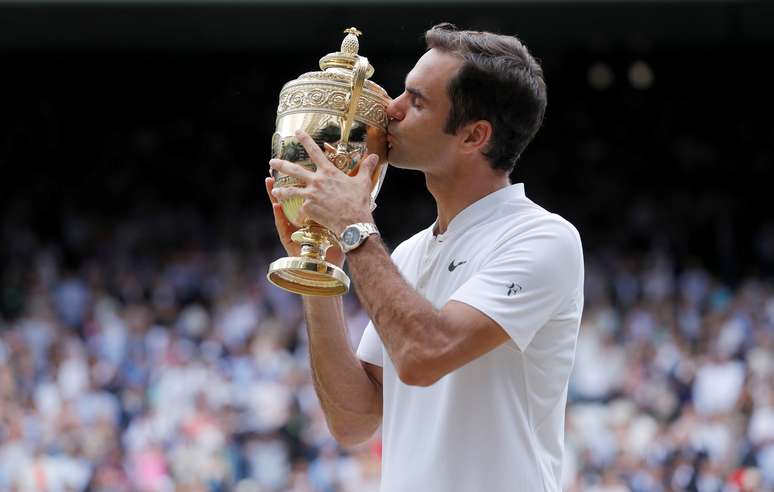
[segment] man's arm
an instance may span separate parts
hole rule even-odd
[[[314,385],[331,432],[342,445],[355,445],[368,439],[380,425],[382,413],[382,368],[357,360],[349,344],[341,299],[304,297],[304,303],[310,346],[310,357]],[[299,256],[299,246],[290,239],[296,228],[286,218],[279,203],[272,194],[274,179],[266,178],[266,190],[272,204],[274,218],[279,237],[289,256]],[[341,267],[344,259],[339,248],[329,248],[327,258]]]
[[[405,384],[423,386],[431,385],[445,375],[495,348],[508,340],[509,336],[497,323],[476,309],[461,302],[451,301],[439,310],[412,288],[403,278],[393,263],[385,248],[377,236],[371,236],[365,243],[348,254],[351,274],[357,286],[357,292],[398,372],[399,377]]]
[[[341,298],[304,297],[304,305],[309,337],[311,365],[315,388],[326,418],[330,431],[338,442],[345,446],[356,445],[370,438],[380,425],[382,417],[382,368],[377,366],[359,361],[349,345]]]

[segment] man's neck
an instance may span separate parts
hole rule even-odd
[[[464,209],[482,198],[511,184],[508,173],[496,173],[487,169],[483,172],[469,173],[457,173],[453,176],[436,176],[426,175],[427,188],[436,200],[438,218],[435,226],[434,235],[445,233],[451,220]]]

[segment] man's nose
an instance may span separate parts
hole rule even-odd
[[[401,108],[403,97],[402,95],[397,98],[392,100],[388,105],[386,109],[387,115],[391,120],[401,120],[405,117],[405,112]]]

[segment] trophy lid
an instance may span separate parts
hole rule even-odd
[[[323,112],[345,116],[348,112],[350,96],[358,101],[352,108],[354,112],[353,116],[355,120],[376,127],[386,129],[388,122],[386,108],[391,100],[385,90],[370,79],[375,70],[365,57],[359,54],[359,37],[363,33],[354,27],[343,30],[346,34],[339,51],[327,54],[319,60],[321,71],[305,73],[285,84],[281,90],[277,112],[277,121],[286,116],[297,113],[310,112],[314,113]],[[356,98],[352,93],[356,84],[363,89]],[[359,84],[355,83],[356,73],[362,78]]]
[[[352,70],[358,59],[359,42],[358,37],[363,33],[354,27],[351,27],[343,31],[347,35],[341,43],[340,51],[328,54],[321,58],[319,62],[320,67],[323,71],[333,68],[340,68],[348,70]],[[369,64],[366,74],[366,79],[370,78],[374,72],[373,66]]]

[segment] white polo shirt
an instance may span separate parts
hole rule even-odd
[[[400,244],[391,256],[404,278],[439,310],[450,300],[466,303],[492,318],[511,336],[508,342],[449,374],[427,388],[403,385],[372,323],[366,327],[357,352],[359,359],[383,367],[383,425],[382,492],[560,492],[566,398],[583,304],[583,258],[580,238],[575,228],[560,216],[548,212],[525,197],[523,184],[515,184],[484,197],[455,216],[444,234],[433,236],[434,225]]]

